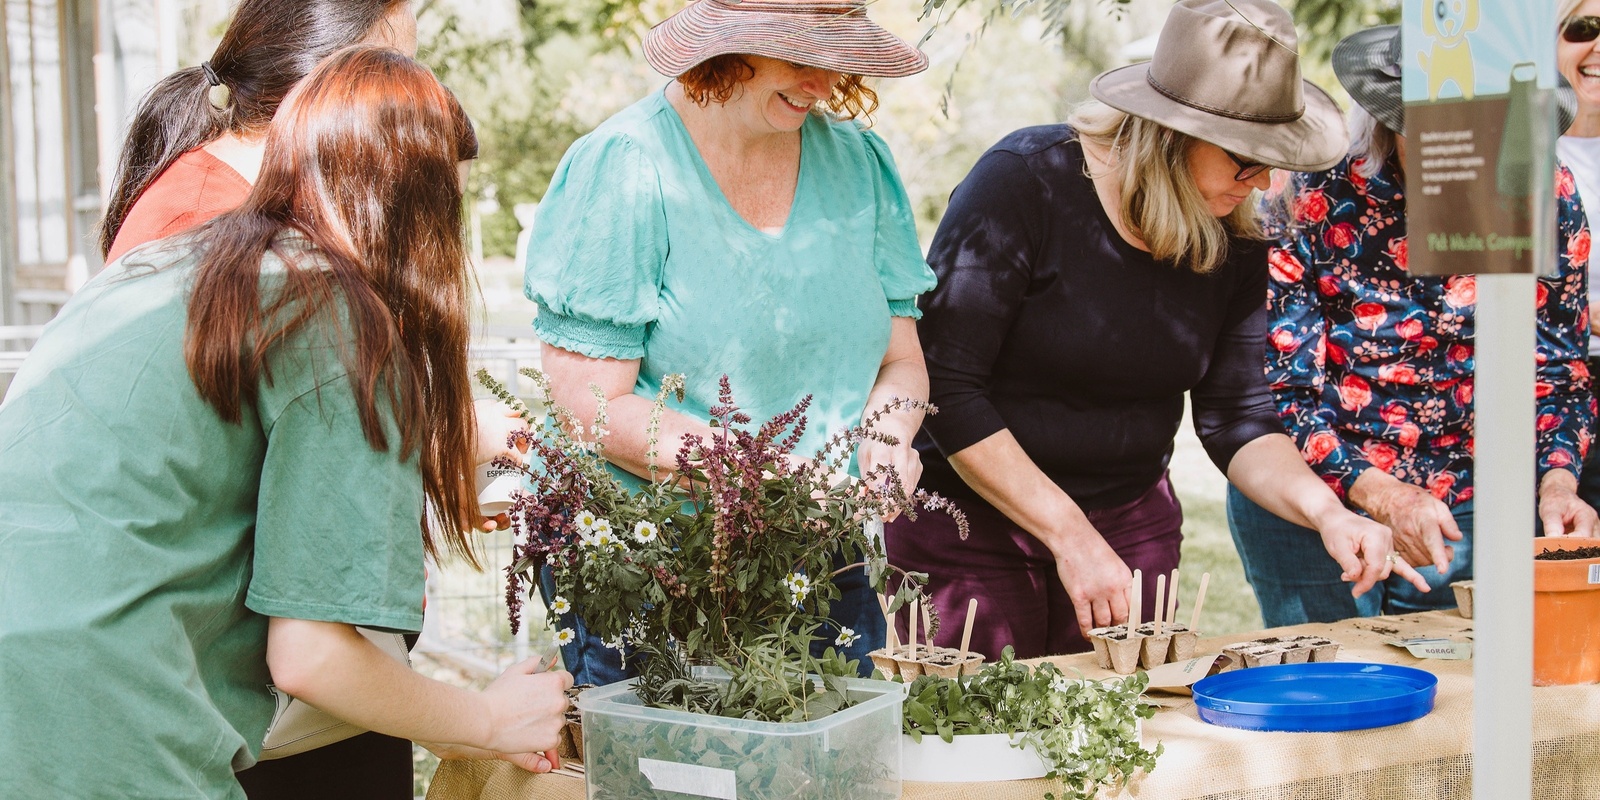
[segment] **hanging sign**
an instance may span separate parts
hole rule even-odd
[[[1535,237],[1534,231],[1555,230],[1554,149],[1556,135],[1555,0],[1404,0],[1402,73],[1406,118],[1405,156],[1410,271],[1426,275],[1533,272],[1536,263],[1554,269],[1552,236]]]

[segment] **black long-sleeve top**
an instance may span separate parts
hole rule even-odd
[[[1227,261],[1208,275],[1160,261],[1126,243],[1115,230],[1085,173],[1082,148],[1070,126],[1052,125],[1017,130],[988,151],[954,192],[928,258],[938,277],[938,288],[923,297],[919,331],[938,414],[930,416],[916,442],[925,464],[923,486],[949,496],[976,500],[945,458],[1008,428],[1030,458],[1080,506],[1091,511],[1133,501],[1160,479],[1170,458],[1186,391],[1191,393],[1195,428],[1211,459],[1224,471],[1241,446],[1267,433],[1283,433],[1263,372],[1267,264],[1265,243],[1236,238]]]

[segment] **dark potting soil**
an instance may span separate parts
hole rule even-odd
[[[1545,560],[1549,561],[1564,560],[1576,560],[1600,558],[1600,547],[1589,547],[1570,550],[1544,550],[1535,556],[1535,560]]]

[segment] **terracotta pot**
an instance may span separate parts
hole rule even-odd
[[[1579,560],[1534,562],[1534,685],[1584,684],[1600,682],[1600,558]],[[1534,554],[1547,550],[1570,550],[1600,546],[1600,538],[1547,538],[1534,538]]]

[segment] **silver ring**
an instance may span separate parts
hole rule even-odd
[[[1396,551],[1392,551],[1386,555],[1386,562],[1392,565],[1400,560]]]

